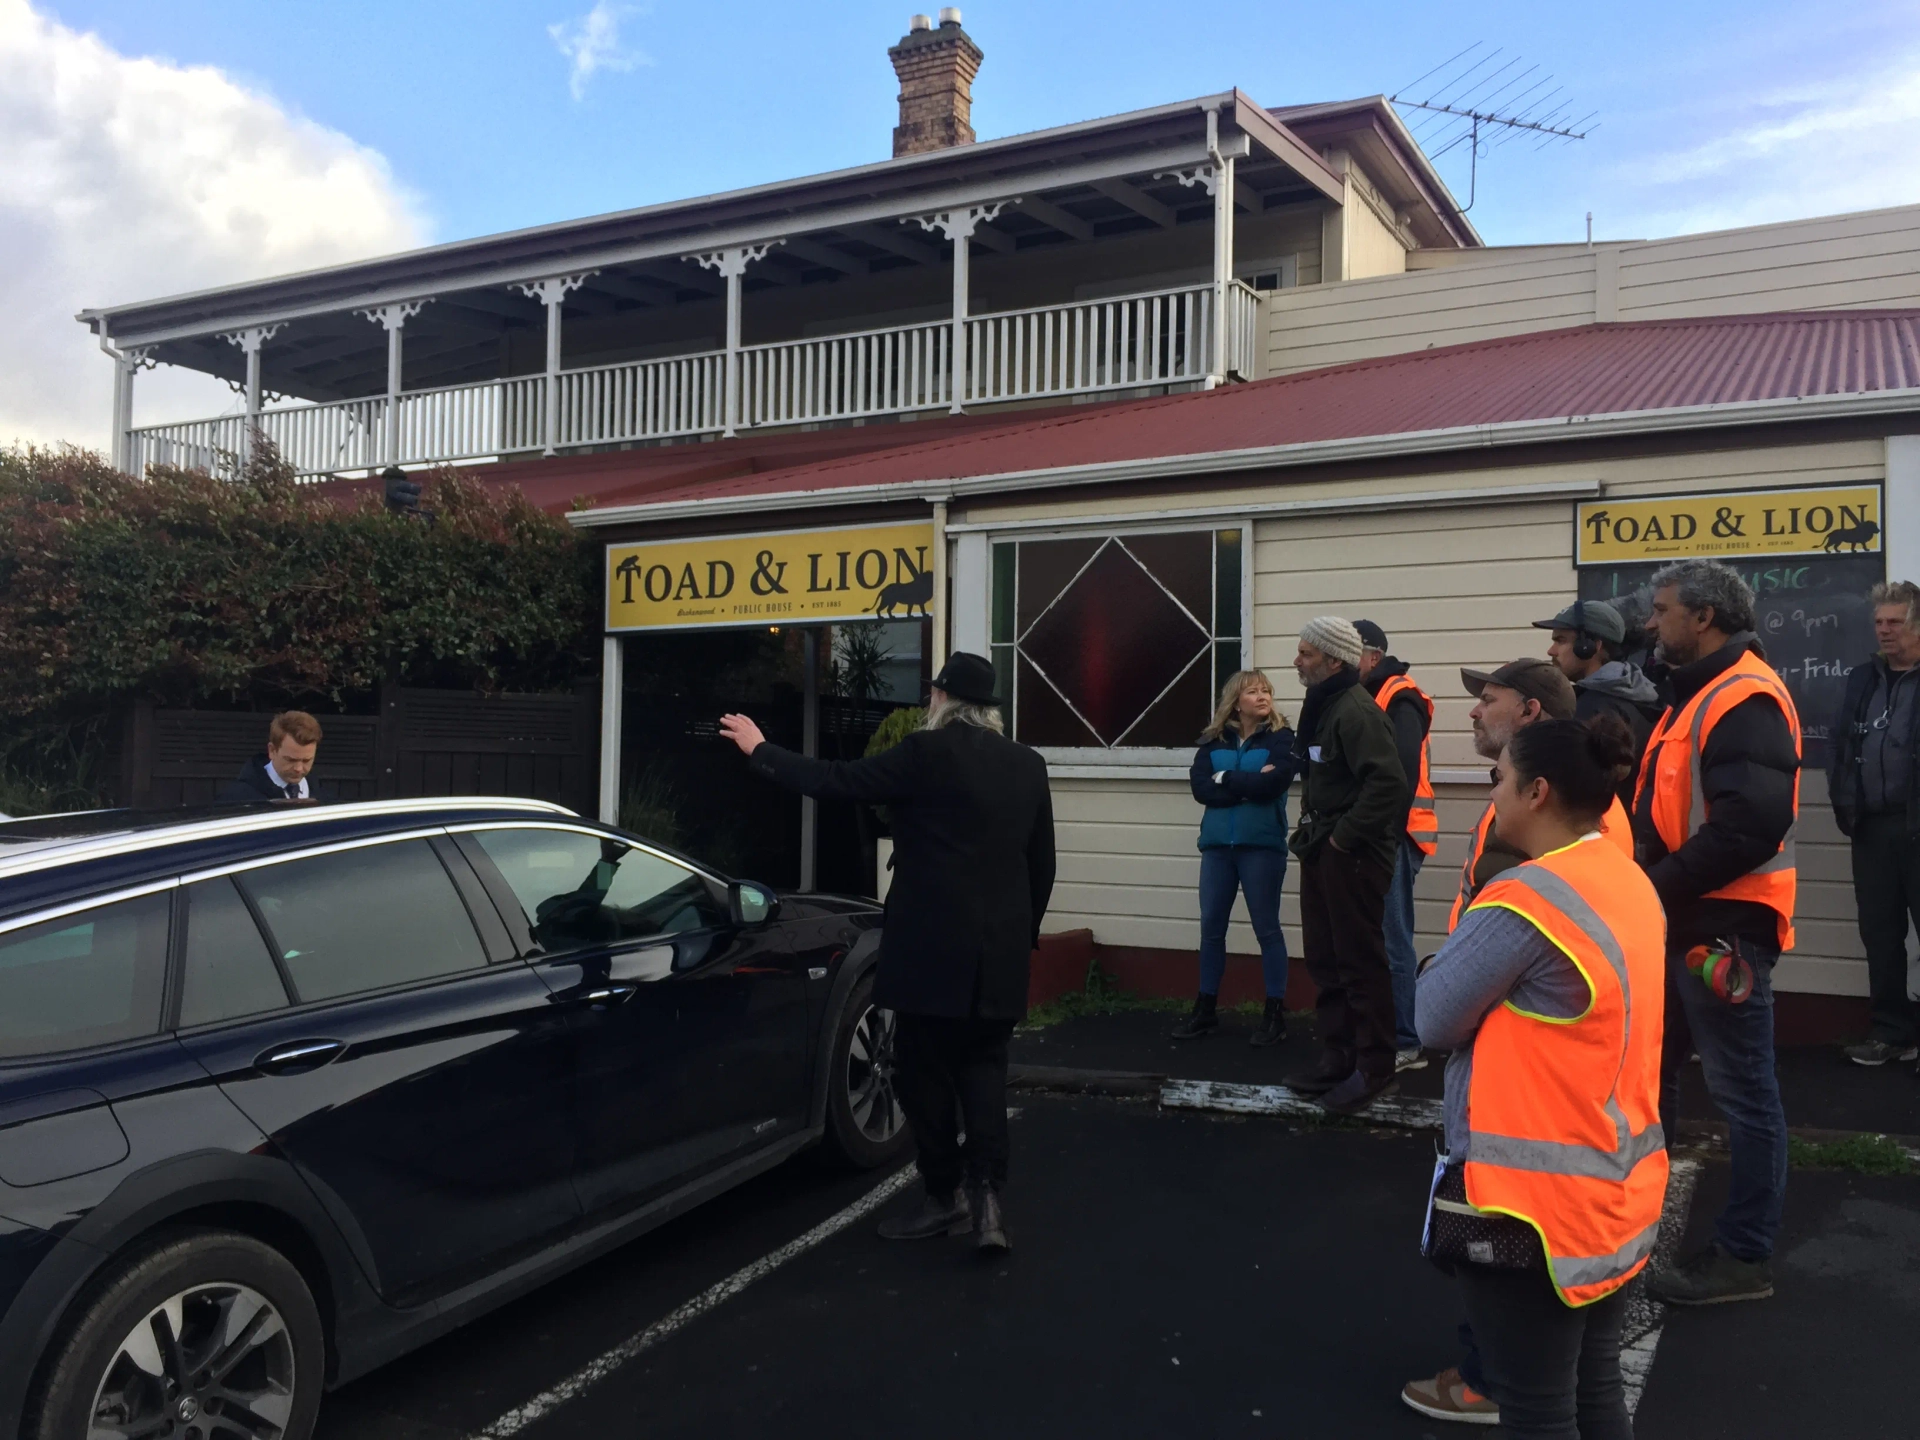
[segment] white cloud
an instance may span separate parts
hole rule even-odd
[[[601,71],[630,72],[639,66],[653,64],[651,57],[621,41],[620,30],[623,19],[637,12],[635,7],[598,0],[592,10],[582,17],[550,25],[547,32],[558,50],[570,63],[569,87],[574,101],[582,101],[591,77]]]
[[[1655,153],[1626,168],[1618,178],[1634,191],[1640,217],[1626,228],[1645,234],[1687,233],[1920,202],[1920,48],[1874,62],[1855,73],[1776,89],[1750,97],[1723,130],[1684,148]]]
[[[421,244],[425,228],[413,199],[398,188],[382,156],[240,85],[217,69],[118,54],[94,36],[76,32],[34,11],[26,0],[0,1],[0,326],[0,440],[71,441],[106,448],[112,367],[73,315],[82,308],[146,299],[359,258]],[[153,421],[219,413],[237,403],[223,383],[164,367],[141,375],[136,390],[139,416]]]

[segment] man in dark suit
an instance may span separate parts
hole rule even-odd
[[[238,774],[217,793],[216,804],[243,804],[264,801],[308,801],[320,799],[309,777],[323,733],[318,721],[305,711],[288,711],[275,715],[270,722],[267,749],[244,764]]]
[[[1026,1012],[1030,961],[1056,873],[1052,816],[1046,764],[1032,749],[1005,739],[989,661],[958,651],[933,680],[926,727],[888,751],[868,759],[828,763],[771,745],[746,715],[723,716],[720,731],[750,757],[751,769],[782,787],[821,798],[889,806],[895,845],[874,999],[898,1015],[895,1064],[900,1101],[916,1140],[926,1195],[917,1213],[881,1225],[886,1238],[916,1239],[971,1230],[981,1250],[1008,1249],[1000,1199],[1009,1164],[1005,1094],[1008,1044],[1013,1026]],[[956,1113],[964,1115],[965,1145],[961,1145]]]

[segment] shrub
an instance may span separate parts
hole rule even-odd
[[[392,678],[415,684],[526,690],[565,685],[587,669],[593,608],[591,560],[565,523],[543,513],[514,488],[488,486],[448,469],[426,476],[424,501],[434,520],[394,516],[371,494],[341,501],[293,483],[290,470],[264,441],[239,481],[160,466],[136,480],[82,450],[0,449],[0,717],[76,718],[137,697],[164,704],[333,702]]]

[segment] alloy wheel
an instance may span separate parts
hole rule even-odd
[[[90,1414],[88,1440],[160,1440],[280,1440],[293,1408],[296,1378],[293,1340],[278,1310],[260,1292],[241,1284],[212,1283],[180,1291],[149,1313],[119,1344],[101,1379]]]
[[[882,1144],[897,1136],[906,1122],[895,1091],[894,1068],[895,1016],[893,1011],[869,1004],[853,1028],[848,1053],[846,1081],[852,1119],[865,1139]]]

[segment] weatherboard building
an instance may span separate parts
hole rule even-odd
[[[951,648],[993,657],[1013,733],[1049,758],[1061,859],[1049,943],[1077,984],[1090,945],[1127,984],[1184,993],[1197,940],[1197,818],[1184,773],[1221,678],[1248,662],[1268,669],[1290,713],[1301,698],[1289,664],[1300,623],[1319,612],[1374,619],[1437,702],[1432,753],[1443,840],[1416,893],[1422,944],[1438,942],[1468,829],[1486,797],[1457,671],[1541,650],[1535,619],[1639,586],[1658,562],[1695,553],[1730,560],[1756,584],[1766,645],[1805,719],[1797,947],[1778,969],[1783,1038],[1814,1038],[1856,1024],[1866,990],[1845,846],[1825,806],[1825,729],[1849,668],[1873,649],[1864,591],[1877,579],[1920,576],[1920,207],[1657,240],[1514,247],[1486,246],[1386,100],[1268,107],[1237,90],[1022,136],[974,142],[968,90],[983,56],[953,10],[893,46],[902,107],[892,158],[863,167],[451,244],[358,264],[82,314],[116,363],[116,460],[233,465],[257,426],[309,480],[340,484],[392,464],[458,463],[522,489],[604,545],[606,594],[599,796],[606,819],[677,783],[721,784],[709,701],[765,706],[792,691],[791,740],[826,753],[857,753],[880,709],[913,696]],[[869,821],[757,797],[787,843],[768,881],[871,885]],[[235,415],[134,426],[134,376],[154,362],[199,368],[245,387]],[[853,705],[835,683],[866,673]],[[1243,923],[1228,948],[1257,953]],[[1228,973],[1252,992],[1251,959]]]

